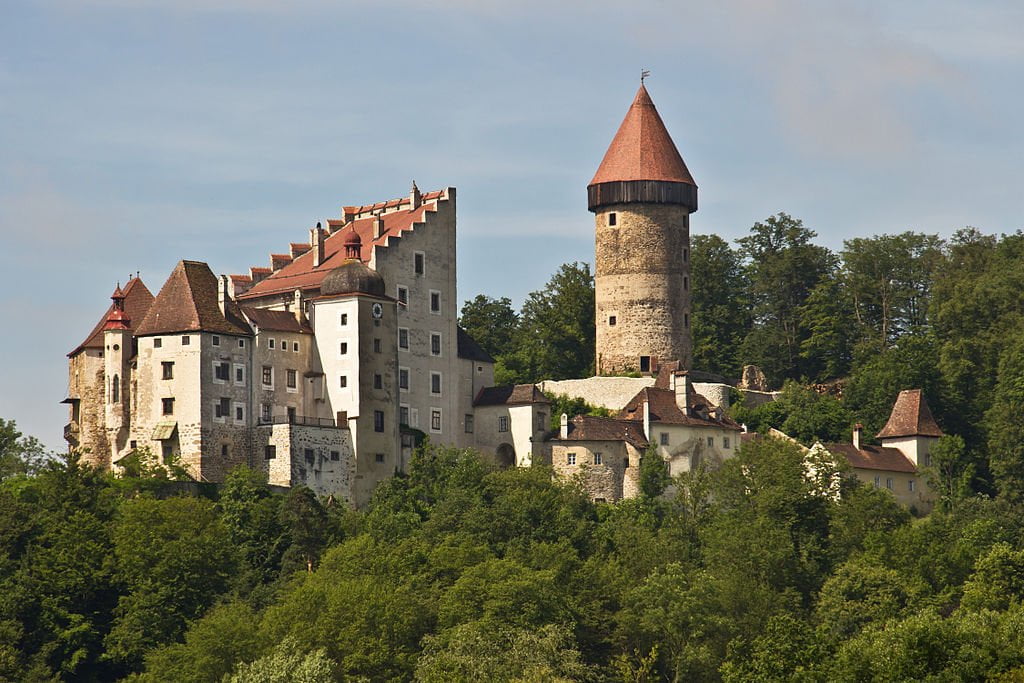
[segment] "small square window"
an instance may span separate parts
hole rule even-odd
[[[160,338],[154,338],[154,340],[153,344],[154,348],[162,348],[162,339]]]
[[[215,418],[226,418],[230,412],[230,398],[220,398],[216,404],[215,402]]]
[[[409,332],[408,328],[398,328],[398,345],[399,349],[405,350],[409,350]]]
[[[384,432],[384,412],[379,410],[374,410],[374,432]]]
[[[441,356],[442,350],[442,338],[440,333],[431,333],[431,355],[436,356]]]
[[[566,464],[569,465],[576,465],[576,453],[568,453],[567,455]]]
[[[315,453],[314,449],[310,448],[304,448],[304,458],[308,464],[312,464],[315,460]]]
[[[330,451],[330,460],[333,461],[340,461],[340,451],[335,450],[331,450],[333,451]]]
[[[226,362],[218,362],[214,364],[215,376],[215,380],[222,382],[228,381],[230,373],[230,365]]]
[[[162,379],[166,380],[173,379],[173,374],[174,362],[169,361],[161,362],[162,370]]]
[[[130,440],[129,444],[129,448],[133,450],[137,448],[137,441],[135,440]]]
[[[422,252],[414,252],[414,273],[417,275],[423,275],[425,270],[425,254]]]
[[[346,313],[341,313],[340,316],[340,325],[343,326],[347,326],[348,322],[348,314]]]
[[[245,340],[243,339],[238,339],[238,348],[245,348]]]
[[[593,465],[602,465],[603,460],[601,452],[594,452],[593,457]]]
[[[276,458],[276,445],[267,445],[265,448],[265,459],[269,460]]]
[[[615,315],[611,315],[608,319],[608,325],[611,326],[615,326],[617,323],[617,318]]]
[[[666,446],[670,444],[669,437],[669,433],[662,432],[660,435],[660,445]]]
[[[376,453],[375,456],[375,462],[379,464],[383,464],[385,461],[385,455],[382,453]]]
[[[374,373],[374,378],[373,380],[375,389],[383,389],[383,379],[381,373]]]
[[[220,345],[220,337],[217,335],[213,335],[212,338],[212,346],[219,347]]]
[[[470,414],[466,414],[464,417],[465,433],[470,434],[474,433],[474,415]]]
[[[498,421],[498,432],[509,432],[509,418],[506,416],[499,416]]]
[[[174,398],[162,398],[162,415],[173,415],[174,411]]]
[[[190,345],[190,337],[189,335],[185,335],[181,337],[181,346]]]
[[[341,342],[339,346],[339,355],[343,355],[347,354],[348,349],[348,345],[347,342]]]

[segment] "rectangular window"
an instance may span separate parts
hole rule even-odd
[[[406,405],[400,405],[399,414],[399,423],[402,425],[409,425],[409,407]]]
[[[212,346],[219,347],[220,345],[220,337],[217,335],[213,335],[212,338]]]
[[[217,382],[226,382],[229,380],[230,370],[230,365],[226,362],[215,362],[214,365],[215,375],[214,377]]]
[[[498,432],[509,432],[509,418],[506,416],[498,416]]]
[[[567,453],[566,460],[566,465],[576,465],[576,453]]]
[[[265,448],[265,460],[276,459],[276,445],[267,445]]]
[[[238,348],[245,348],[245,340],[243,339],[238,339]]]
[[[669,445],[669,433],[662,432],[660,435],[660,445],[666,446]]]
[[[343,375],[339,377],[339,384],[341,388],[346,388],[347,386],[347,376]]]
[[[398,375],[399,381],[399,389],[408,391],[409,387],[409,369],[404,367],[399,367]]]
[[[286,387],[289,389],[297,389],[297,371],[294,369],[286,369]]]
[[[340,451],[335,450],[331,450],[333,451],[330,451],[330,460],[333,461],[340,461]]]
[[[442,428],[442,413],[440,409],[431,409],[431,431],[436,432],[440,432]]]
[[[215,418],[225,418],[230,412],[230,398],[220,398],[215,405]]]
[[[908,490],[912,493],[915,489],[915,482],[913,479],[909,479],[907,483],[908,483]]]
[[[610,212],[608,215],[608,226],[617,226],[617,216],[616,212]]]
[[[400,306],[407,307],[408,305],[408,287],[401,285],[397,285],[397,297]]]
[[[160,338],[154,338],[154,340],[153,344],[154,348],[162,348],[162,339]]]
[[[261,422],[270,422],[272,414],[272,408],[271,404],[265,403],[261,405]]]
[[[874,480],[874,484],[875,488],[879,488],[880,486],[880,477],[875,475]]]
[[[431,335],[431,356],[441,356],[441,351],[442,341],[441,334],[432,332]]]
[[[375,462],[378,464],[383,464],[385,461],[385,455],[382,453],[376,453],[375,456]]]
[[[684,290],[688,290],[688,277],[685,277],[684,275],[683,281],[684,287],[683,286]]]
[[[384,432],[384,412],[379,410],[374,410],[374,432]]]
[[[615,315],[611,315],[608,319],[608,325],[611,326],[615,326],[617,323],[617,318]]]
[[[687,248],[683,248],[683,263],[688,262],[688,250]]]
[[[405,350],[409,350],[409,332],[408,328],[398,328],[398,345],[399,349]]]
[[[375,353],[382,353],[382,340],[379,338],[373,338],[373,349]]]
[[[441,310],[441,293],[435,290],[431,290],[429,295],[430,303],[430,312],[436,314],[440,314]]]
[[[431,372],[431,393],[439,396],[442,392],[442,377],[441,373],[435,372]]]
[[[273,387],[273,368],[270,366],[262,366],[262,374],[261,381],[263,386],[271,388]]]
[[[707,438],[707,444],[709,448],[714,447],[714,438],[710,436],[708,437]]]
[[[339,345],[339,355],[346,355],[348,350],[348,346],[347,342],[341,342]]]
[[[689,328],[689,315],[685,313],[684,314],[684,328]]]
[[[725,449],[729,449],[730,447],[730,438],[728,437],[723,437],[723,448]]]
[[[603,465],[602,453],[598,452],[594,452],[593,457],[593,465]]]
[[[375,389],[383,389],[383,381],[381,373],[374,373],[374,381],[373,379]]]
[[[887,478],[886,481],[886,488],[890,490],[894,489],[892,488],[894,483],[892,478]]]
[[[542,412],[537,412],[537,431],[546,431],[548,427],[547,417],[546,413]]]
[[[238,422],[244,422],[245,418],[245,409],[243,404],[239,404],[235,403],[235,420]]]
[[[162,378],[165,380],[173,379],[173,374],[174,362],[166,361],[161,363],[162,369]]]
[[[181,337],[181,346],[190,345],[190,337],[189,335],[185,335]]]
[[[416,428],[418,428],[419,424],[418,417],[418,408],[410,408],[409,426]]]
[[[274,349],[275,347],[275,339],[271,338],[269,339],[268,340],[268,349]]]
[[[650,372],[651,366],[651,360],[650,356],[639,356],[639,364],[640,372]]]
[[[293,342],[292,347],[293,352],[299,352],[300,350],[300,346],[298,342]]]
[[[425,269],[425,254],[422,252],[414,252],[414,273],[417,275],[424,275]]]
[[[174,415],[174,398],[162,398],[162,415]]]
[[[294,424],[296,421],[297,415],[295,406],[288,406],[286,410],[287,414],[288,424]]]
[[[474,433],[474,415],[470,414],[466,414],[464,417],[465,433],[470,434]]]
[[[314,449],[310,448],[304,448],[304,458],[308,464],[313,464],[315,459],[315,453]]]
[[[339,322],[340,326],[347,326],[348,322],[348,314],[346,313],[341,313],[340,316]]]
[[[235,367],[235,384],[243,386],[245,385],[245,366],[236,364]]]

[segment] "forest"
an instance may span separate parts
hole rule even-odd
[[[640,498],[610,504],[590,502],[576,481],[555,479],[547,467],[500,469],[477,453],[426,444],[415,453],[411,467],[379,486],[369,506],[357,511],[300,487],[274,492],[256,470],[236,469],[220,487],[189,482],[180,470],[141,456],[118,478],[83,466],[77,454],[50,456],[12,422],[0,420],[0,680],[23,681],[776,681],[1024,681],[1024,334],[1024,235],[987,236],[966,228],[947,240],[915,233],[848,240],[839,255],[814,244],[815,233],[783,213],[756,224],[734,247],[714,236],[696,236],[692,246],[694,367],[733,378],[745,363],[756,363],[782,392],[778,401],[756,409],[737,402],[733,414],[754,428],[776,427],[801,440],[846,440],[854,420],[875,434],[900,389],[922,387],[945,433],[928,476],[939,502],[927,517],[899,507],[887,491],[858,485],[837,461],[816,462],[810,477],[803,452],[790,441],[753,441],[719,467],[669,478],[660,458],[642,458]],[[566,264],[516,312],[509,301],[481,295],[465,303],[461,323],[497,360],[504,382],[587,376],[593,365],[593,281],[586,264]]]

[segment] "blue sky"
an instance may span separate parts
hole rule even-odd
[[[641,68],[651,69],[648,89],[700,188],[700,206],[691,230],[736,239],[757,221],[781,210],[801,218],[833,250],[845,239],[911,229],[948,235],[967,224],[994,234],[1023,228],[1024,6],[1020,2],[732,0],[714,2],[471,0],[329,2],[325,0],[6,0],[0,11],[0,306],[8,331],[0,337],[0,414],[54,448],[62,448],[67,352],[80,342],[107,305],[113,285],[138,270],[155,294],[179,258],[206,260],[216,272],[244,272],[290,242],[303,240],[314,221],[339,214],[339,207],[403,196],[414,178],[424,191],[450,185],[459,189],[459,290],[462,299],[481,293],[521,300],[564,262],[593,259],[592,225],[584,190],[635,93]]]

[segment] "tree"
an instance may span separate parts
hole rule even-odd
[[[522,307],[515,354],[509,360],[510,379],[519,382],[535,382],[544,379],[558,379],[579,378],[592,375],[594,370],[595,338],[595,299],[593,278],[588,263],[563,264],[543,289],[530,293]]]
[[[47,452],[44,447],[35,437],[25,436],[16,428],[15,421],[0,418],[0,481],[19,474],[32,475],[38,473],[51,456]]]
[[[1007,543],[999,543],[991,547],[988,553],[978,559],[973,573],[964,585],[964,592],[961,604],[963,609],[974,611],[985,609],[996,611],[1006,610],[1013,603],[1020,604],[1024,597],[1024,551],[1015,550]]]
[[[647,448],[641,458],[640,465],[639,485],[642,495],[649,499],[654,499],[662,495],[671,482],[668,464],[658,452],[657,446],[652,443]]]
[[[241,665],[236,673],[229,678],[230,683],[330,683],[336,679],[333,673],[334,664],[326,655],[324,649],[318,649],[311,652],[304,652],[293,638],[286,638],[267,655],[251,663]]]
[[[282,562],[286,569],[300,564],[308,573],[312,573],[326,542],[327,534],[326,513],[313,492],[307,486],[293,486],[285,496],[279,510],[279,518],[289,545]]]
[[[250,575],[244,578],[240,583],[252,585],[272,581],[280,570],[282,556],[289,544],[279,515],[283,496],[270,494],[265,474],[244,466],[235,468],[229,473],[221,490],[218,506],[221,520],[226,528],[232,543],[237,549]]]
[[[778,383],[787,378],[797,378],[806,373],[800,358],[801,345],[807,335],[801,324],[800,312],[811,292],[825,276],[835,270],[836,257],[826,249],[810,243],[817,233],[804,227],[801,221],[782,212],[752,226],[750,235],[738,240],[741,252],[745,257],[754,325],[744,340],[742,354],[744,359],[760,366],[771,382]]]
[[[998,370],[998,377],[992,404],[985,417],[988,434],[989,463],[1000,495],[1013,502],[1024,501],[1024,422],[1020,419],[1024,412],[1024,342],[1018,338],[1001,354]]]
[[[740,253],[730,248],[728,243],[716,235],[694,235],[691,240],[691,332],[693,347],[693,367],[729,376],[740,376],[742,362],[739,354],[741,341],[749,328],[750,318],[746,295],[747,283]]]
[[[857,339],[857,330],[847,290],[840,279],[830,275],[823,278],[811,291],[800,310],[800,324],[806,335],[799,345],[801,361],[808,376],[822,382],[842,377],[848,372],[854,355],[854,350]]]
[[[514,337],[519,321],[519,317],[512,307],[510,298],[504,297],[496,299],[480,294],[464,303],[458,323],[480,346],[497,360],[511,353],[514,348]]]

